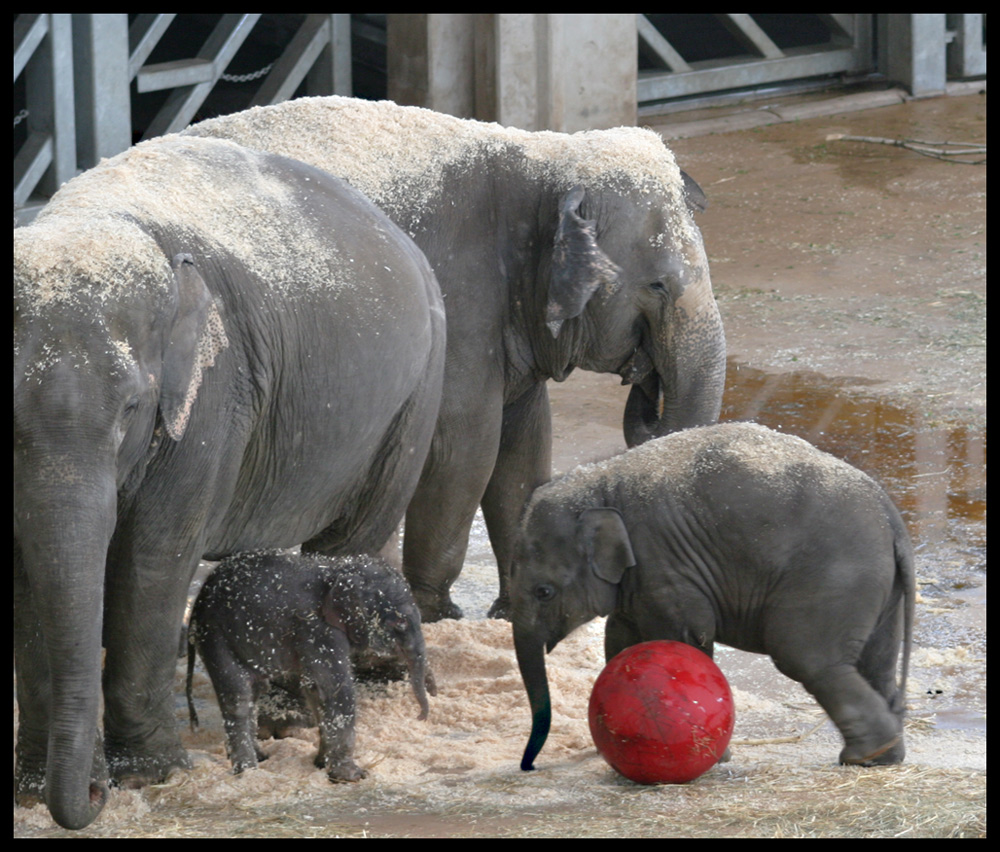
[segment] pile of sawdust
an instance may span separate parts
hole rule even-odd
[[[435,835],[460,836],[976,836],[985,834],[985,771],[967,767],[941,768],[921,760],[912,746],[926,731],[907,730],[915,760],[897,767],[861,768],[835,765],[841,741],[832,725],[796,743],[747,745],[747,733],[756,734],[756,720],[791,711],[775,699],[734,689],[737,714],[732,763],[718,765],[691,784],[642,787],[622,778],[605,764],[591,743],[586,714],[591,685],[603,666],[601,619],[586,625],[561,643],[547,659],[554,707],[552,731],[532,773],[520,772],[519,763],[530,727],[530,714],[513,653],[509,623],[490,621],[445,621],[425,626],[429,657],[440,689],[425,723],[416,720],[418,709],[406,682],[361,687],[355,756],[370,776],[357,784],[331,785],[312,762],[318,742],[315,730],[262,744],[269,758],[259,769],[233,777],[225,756],[221,720],[207,676],[196,676],[195,693],[203,728],[183,735],[196,765],[193,771],[175,773],[165,784],[139,791],[115,790],[100,819],[80,836],[251,836],[258,837]],[[15,836],[63,836],[43,808],[15,808]],[[804,693],[787,733],[805,733],[823,716]],[[182,664],[177,679],[178,722],[186,725]]]

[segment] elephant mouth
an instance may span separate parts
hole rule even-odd
[[[667,406],[662,378],[656,370],[654,363],[643,347],[639,346],[619,371],[623,385],[633,385],[626,404],[623,426],[627,445],[631,448],[664,433],[664,413]]]
[[[660,377],[656,372],[654,363],[643,347],[639,345],[617,372],[621,377],[621,384],[637,386],[643,391],[650,405],[659,410],[662,406],[662,391]]]
[[[637,346],[633,353],[622,365],[617,371],[622,380],[622,385],[642,385],[646,383],[651,373],[655,372],[654,363],[642,346]]]

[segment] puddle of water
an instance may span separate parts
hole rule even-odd
[[[968,568],[985,568],[986,530],[986,432],[961,426],[937,427],[925,422],[920,412],[862,392],[874,383],[864,379],[831,379],[815,372],[766,373],[729,359],[721,420],[753,420],[799,436],[868,473],[882,483],[901,510],[917,546],[931,549],[947,540],[952,555],[957,549],[963,557],[954,580],[966,579]],[[620,416],[627,390],[620,387],[616,378],[582,373],[573,378],[573,389],[549,385],[553,401],[556,473],[577,465],[624,451]],[[496,566],[480,512],[471,532],[464,571],[452,591],[468,617],[481,617],[492,603],[496,588]]]
[[[818,447],[854,465],[882,483],[900,509],[916,542],[930,541],[948,534],[949,524],[958,522],[972,530],[971,547],[985,547],[986,483],[986,431],[958,425],[943,427],[927,424],[919,411],[899,406],[881,398],[857,392],[870,382],[862,379],[831,379],[812,372],[766,373],[729,360],[726,389],[720,420],[754,420],[777,430],[796,434]]]

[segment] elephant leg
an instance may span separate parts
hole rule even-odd
[[[484,394],[474,411],[442,412],[420,482],[406,512],[403,553],[403,570],[425,623],[447,618],[462,618],[462,611],[450,598],[450,588],[461,572],[467,548],[470,529],[496,460],[502,414],[499,394]]]
[[[605,628],[605,658],[607,662],[619,653],[627,648],[644,641],[635,624],[620,612],[614,612],[608,617]]]
[[[320,661],[309,667],[304,690],[305,697],[318,722],[320,731],[320,749],[315,761],[316,766],[326,769],[328,779],[333,783],[360,781],[368,774],[353,761],[355,740],[356,698],[346,642],[344,649],[325,649],[322,654],[314,654]]]
[[[190,760],[180,741],[174,711],[174,679],[179,639],[189,582],[197,566],[201,542],[188,540],[184,547],[149,547],[148,555],[125,557],[112,543],[113,558],[109,558],[105,597],[105,662],[103,678],[105,705],[105,751],[112,778],[121,786],[133,788],[162,780],[174,768],[191,768]],[[165,550],[171,558],[159,555]]]
[[[860,674],[865,680],[885,701],[898,720],[900,735],[897,743],[869,762],[877,764],[901,764],[905,757],[905,746],[902,733],[905,710],[905,695],[897,680],[898,659],[903,631],[901,606],[896,606],[876,627],[861,653],[857,667]]]
[[[845,743],[839,759],[842,764],[870,764],[898,745],[901,735],[900,719],[890,710],[885,699],[861,676],[856,667],[848,663],[837,663],[804,671],[797,665],[775,659],[780,671],[801,683],[817,700],[841,732]]]
[[[253,674],[236,660],[228,648],[220,642],[201,647],[202,658],[213,685],[223,719],[227,750],[234,774],[239,774],[249,769],[257,768],[259,761],[266,758],[258,746],[255,734],[254,713],[257,690]]]
[[[500,441],[496,463],[481,503],[484,517],[498,567],[499,593],[488,614],[491,618],[509,618],[510,603],[509,590],[510,571],[519,520],[525,502],[536,488],[551,479],[551,455],[552,433],[549,399],[545,383],[541,381],[514,403],[504,408]]]

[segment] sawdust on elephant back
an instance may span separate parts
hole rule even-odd
[[[185,130],[183,134],[231,139],[242,145],[296,159],[348,180],[413,236],[430,210],[450,208],[473,181],[449,181],[449,175],[499,176],[490,164],[509,164],[562,193],[580,183],[591,190],[610,189],[661,207],[665,215],[665,230],[649,239],[679,248],[701,240],[684,199],[684,182],[674,156],[658,134],[645,128],[623,127],[570,134],[550,131],[527,131],[494,123],[462,119],[418,107],[400,106],[392,102],[330,96],[299,99],[207,120]]]

